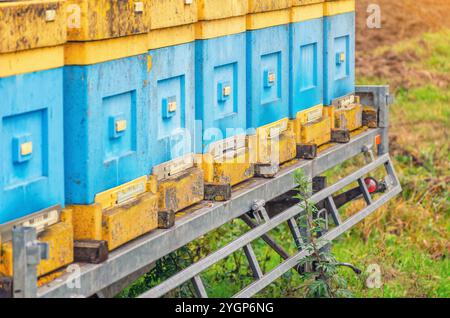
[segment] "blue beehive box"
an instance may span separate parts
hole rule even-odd
[[[246,36],[244,31],[243,33],[229,35],[216,38],[200,40],[196,41],[196,118],[202,122],[203,132],[203,142],[198,144],[196,151],[201,154],[207,152],[209,144],[240,134],[245,134],[246,126]]]
[[[193,142],[195,119],[195,75],[194,71],[195,57],[195,46],[194,42],[150,50],[150,55],[152,62],[152,68],[149,73],[150,133],[149,145],[152,167],[167,162],[193,152]]]
[[[19,218],[55,205],[64,205],[63,138],[61,133],[63,126],[63,101],[62,68],[53,69],[0,78],[0,94],[1,98],[0,117],[0,157],[1,161],[0,178],[0,224]]]
[[[291,24],[290,43],[290,50],[291,54],[290,59],[290,100],[291,110],[290,114],[291,118],[295,118],[298,112],[305,110],[318,105],[323,104],[323,56],[324,52],[323,47],[323,18],[317,18]]]
[[[147,54],[143,54],[90,65],[74,65],[66,66],[64,70],[64,106],[65,162],[66,166],[71,168],[66,170],[66,202],[70,204],[92,204],[97,194],[138,178],[147,174],[149,157],[148,140],[148,118],[149,114],[148,103],[149,94],[147,83]]]
[[[224,197],[221,190],[225,186],[230,188],[254,176],[254,167],[251,161],[247,138],[246,123],[247,114],[246,103],[246,58],[246,23],[247,3],[243,1],[230,1],[217,4],[222,1],[202,0],[199,7],[199,21],[196,25],[196,104],[197,131],[199,136],[196,141],[196,153],[201,154],[205,185],[205,198],[209,200],[226,200],[230,197]]]
[[[354,93],[355,89],[355,12],[349,12],[325,17],[324,24],[324,45],[325,55],[324,76],[324,104],[331,105],[333,100]]]
[[[254,30],[247,31],[247,128],[257,128],[277,121],[289,117],[289,24]]]

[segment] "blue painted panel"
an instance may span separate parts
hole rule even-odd
[[[149,51],[152,58],[152,68],[149,74],[150,125],[149,130],[149,148],[152,165],[157,165],[193,152],[193,138],[195,122],[195,75],[194,71],[195,59],[195,43],[184,44]]]
[[[246,125],[246,38],[245,33],[241,33],[207,40],[200,40],[196,42],[196,119],[201,122],[203,140],[196,143],[196,153],[206,152],[208,145],[215,141],[245,133]]]
[[[291,54],[290,81],[290,92],[291,118],[295,118],[297,112],[310,108],[323,103],[323,18],[320,18],[291,24],[290,45]]]
[[[0,79],[0,183],[0,224],[22,217],[57,204],[64,205],[64,179],[63,150],[63,137],[61,132],[63,128],[63,69],[56,69],[13,76]]]
[[[66,66],[64,70],[64,119],[65,163],[67,168],[65,174],[66,202],[70,204],[92,204],[96,194],[133,180],[148,173],[149,152],[148,147],[148,110],[147,55],[141,55],[87,66]]]
[[[324,96],[325,104],[330,105],[334,99],[342,97],[349,94],[354,93],[355,89],[355,13],[346,13],[338,15],[326,17],[324,21],[325,57],[325,85]]]
[[[247,128],[257,128],[284,118],[289,117],[289,24],[257,30],[247,31]]]

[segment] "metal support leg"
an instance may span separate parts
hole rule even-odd
[[[374,161],[375,160],[375,156],[372,149],[372,145],[365,145],[362,150],[365,158],[365,161],[367,164]]]
[[[36,229],[29,227],[20,227],[12,230],[13,234],[13,285],[14,289],[13,294],[15,298],[33,298],[37,296],[37,265],[40,263],[41,259],[48,259],[48,244],[39,242],[37,240]]]
[[[336,226],[338,226],[342,224],[342,220],[340,216],[340,214],[335,204],[334,200],[332,196],[328,196],[330,197],[327,197],[327,201],[328,207],[330,211],[331,215]]]
[[[284,259],[288,259],[290,256],[285,250],[274,241],[270,235],[266,234],[265,234],[260,237],[270,246],[270,247]],[[245,215],[241,216],[241,219],[252,229],[254,229],[259,225],[255,223],[254,222],[249,216],[245,214]]]
[[[378,127],[382,129],[381,138],[381,142],[378,146],[378,155],[380,156],[385,154],[389,152],[389,138],[388,134],[389,124],[389,106],[393,103],[393,99],[389,91],[389,86],[385,85],[371,85],[367,86],[356,86],[356,92],[361,98],[362,104],[374,107],[378,112]]]
[[[201,278],[198,274],[197,276],[194,276],[191,281],[194,287],[196,293],[199,298],[208,298],[208,296],[205,288]]]
[[[303,243],[303,241],[302,236],[301,236],[299,227],[297,223],[294,218],[292,218],[287,221],[291,233],[294,239],[296,245],[299,250],[300,250]]]
[[[244,251],[245,254],[247,258],[254,277],[255,279],[259,279],[264,276],[263,275],[262,271],[258,262],[256,256],[252,247],[251,244],[248,244],[243,247]]]
[[[372,203],[372,199],[370,194],[365,183],[365,182],[363,178],[358,179],[359,188],[360,187],[364,198],[367,204],[369,205]]]
[[[291,255],[287,252],[278,244],[275,241],[269,234],[263,234],[261,237],[277,254],[285,260],[287,260]],[[246,214],[242,216],[241,215],[241,219],[252,229],[254,229],[259,226]],[[297,273],[301,274],[304,272],[303,268],[297,267],[296,266]],[[299,235],[300,239],[301,241],[301,235],[300,237]]]

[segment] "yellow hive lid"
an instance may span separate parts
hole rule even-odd
[[[324,15],[327,16],[331,16],[345,13],[354,12],[355,10],[355,0],[325,0],[324,7]]]
[[[0,53],[8,53],[32,49],[59,45],[66,42],[66,27],[65,8],[63,0],[34,0],[32,1],[16,1],[0,2]]]
[[[204,21],[200,21],[196,24],[195,35],[196,39],[209,39],[236,34],[242,33],[246,31],[246,16],[236,16],[238,17],[233,17],[215,20]]]
[[[315,4],[319,3],[323,3],[327,0],[292,0],[292,6],[301,6]]]
[[[150,12],[151,30],[173,27],[195,23],[197,20],[197,6],[198,0],[149,0]]]
[[[292,0],[291,21],[294,23],[313,19],[320,18],[324,16],[324,4],[325,0]]]
[[[246,15],[248,12],[248,1],[244,0],[198,0],[198,19],[202,21],[203,20],[213,20]]]
[[[150,0],[66,0],[67,6],[67,35],[69,41],[86,41],[108,39],[144,33],[148,33],[150,26]]]
[[[280,10],[290,8],[292,5],[292,0],[248,0],[248,7],[249,13],[258,13],[272,11]]]

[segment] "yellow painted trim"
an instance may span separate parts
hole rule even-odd
[[[183,44],[193,42],[195,39],[195,24],[190,24],[188,25],[180,26],[168,28],[153,30],[147,35],[147,47],[149,50],[161,48],[171,46]]]
[[[106,209],[111,208],[117,205],[118,198],[121,192],[125,192],[136,193],[130,197],[130,199],[138,196],[139,195],[152,189],[151,184],[152,180],[149,180],[147,176],[144,176],[119,186],[100,193],[95,196],[95,203],[100,204],[102,209]]]
[[[354,12],[355,10],[355,0],[337,0],[339,1],[325,2],[324,5],[324,16],[331,16],[345,13]]]
[[[291,13],[289,9],[274,11],[259,13],[251,14],[247,16],[247,30],[254,30],[271,27],[280,25],[289,24],[291,19]]]
[[[246,15],[248,12],[248,1],[238,0],[198,0],[198,17],[199,21],[208,20],[213,20]]]
[[[309,122],[314,121],[312,118],[307,118],[312,116],[316,117],[314,113],[320,113],[320,116],[316,119],[319,119],[323,114],[323,105],[321,104],[315,106],[299,112],[296,115],[296,119],[299,119],[301,124],[305,124]]]
[[[16,52],[0,54],[0,78],[21,74],[45,70],[56,68],[64,66],[64,46],[60,46],[41,48]]]
[[[209,21],[203,21],[196,23],[196,39],[207,39],[230,35],[235,34],[242,33],[246,31],[246,19],[245,15],[240,17],[236,17],[217,20]]]
[[[255,150],[257,151],[255,158],[258,164],[281,164],[296,158],[296,137],[294,132],[294,128],[291,122],[288,119],[288,129],[281,133],[278,138],[275,139],[257,138],[257,146]]]
[[[323,3],[328,0],[292,0],[292,6],[303,6],[307,5],[316,4],[318,3],[323,4]],[[334,0],[330,0],[332,1]]]
[[[150,29],[153,30],[173,27],[190,24],[197,22],[198,16],[198,9],[199,5],[197,0],[193,0],[191,4],[187,4],[185,0],[147,0],[149,3]]]
[[[61,221],[55,224],[50,226],[44,231],[38,235],[37,239],[42,242],[45,242],[49,244],[49,259],[42,261],[37,268],[37,275],[40,276],[45,275],[73,262],[73,237],[72,212],[70,209],[66,209],[61,212]],[[0,245],[1,250],[0,259],[0,273],[7,276],[13,276],[13,250],[12,241],[8,241]]]
[[[102,239],[108,241],[108,248],[110,251],[136,238],[157,228],[158,228],[158,195],[146,192],[129,203],[102,212]]]
[[[334,121],[335,115],[335,108],[332,106],[324,106],[323,111],[325,117],[325,115],[333,119],[331,123],[331,128],[334,129],[335,129],[335,119]]]
[[[321,18],[324,16],[324,10],[323,3],[315,3],[317,4],[313,4],[302,6],[297,6],[292,8],[291,11],[291,22],[295,23],[314,19]]]
[[[56,46],[60,45],[66,42],[66,10],[65,1],[61,0],[30,0],[26,1],[4,1],[0,2],[0,53],[7,53],[43,47]]]
[[[103,0],[66,0],[67,37],[68,41],[88,41],[101,40],[146,33],[150,30],[150,10],[148,0],[123,0],[119,1]]]
[[[214,160],[211,154],[203,154],[202,168],[205,174],[205,182],[209,183],[222,184],[228,183],[233,186],[251,178],[254,176],[254,168],[253,164],[255,160],[250,151],[250,149],[246,149],[244,153],[240,154],[233,158],[225,158],[222,160]]]
[[[136,35],[112,39],[86,42],[70,42],[65,45],[65,65],[87,65],[104,62],[137,55],[144,54],[148,51],[147,44],[147,34],[142,34],[140,35]]]
[[[267,164],[282,163],[290,160],[296,158],[296,140],[294,132],[294,127],[288,118],[285,118],[270,124],[257,128],[255,137],[256,139],[256,147],[254,148],[257,152],[255,157],[258,164]],[[279,133],[276,138],[271,138],[271,131],[278,128]]]
[[[346,129],[350,131],[353,131],[362,127],[362,117],[363,107],[359,104],[355,104],[351,107],[339,110],[334,107],[335,127],[339,129]]]
[[[89,205],[77,205],[68,207],[73,211],[73,227],[75,240],[82,240],[86,239],[93,240],[106,240],[108,244],[108,249],[112,250],[125,243],[158,227],[158,194],[146,192],[127,202],[109,209],[103,209],[100,203],[96,203]]]
[[[289,125],[289,120],[288,118],[284,118],[282,119],[277,121],[264,126],[263,126],[256,128],[256,135],[258,138],[266,138],[271,135],[271,130],[274,129],[278,128],[280,129],[280,133],[288,129]]]
[[[249,13],[258,13],[263,12],[274,11],[289,8],[292,6],[292,0],[244,0],[249,3],[248,4],[248,9]]]
[[[321,116],[316,120],[312,122],[306,122],[304,119],[303,114],[298,113],[297,117],[291,121],[292,125],[293,125],[297,144],[302,144],[313,143],[319,145],[323,145],[331,140],[331,129],[333,128],[334,116],[329,116],[328,111],[321,107]]]
[[[101,204],[95,203],[90,205],[76,205],[68,206],[68,208],[72,210],[73,216],[74,239],[77,240],[91,239],[92,240],[102,240],[102,208]]]
[[[174,176],[161,180],[158,184],[159,206],[159,211],[166,211],[171,210],[175,212],[180,211],[201,201],[204,199],[204,174],[202,169],[194,167],[195,168],[190,168]]]

